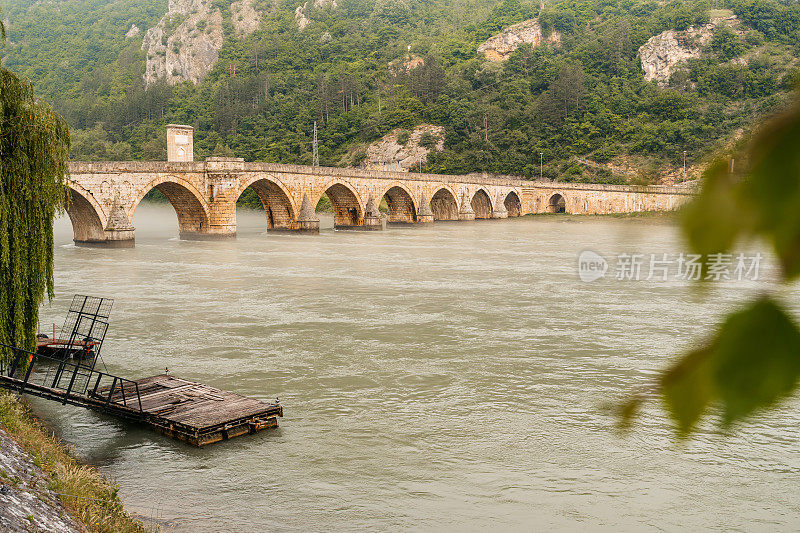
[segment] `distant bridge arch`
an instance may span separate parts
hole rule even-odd
[[[297,210],[291,199],[290,193],[286,186],[276,177],[268,174],[258,174],[248,178],[242,182],[236,194],[237,201],[247,188],[251,188],[259,197],[267,219],[267,230],[289,230],[296,229],[297,223]]]
[[[567,213],[567,206],[566,199],[560,192],[556,192],[549,198],[548,203],[548,211],[552,213]]]
[[[438,185],[430,200],[431,207],[435,221],[455,221],[459,220],[459,212],[458,197],[454,191],[446,185]]]
[[[503,201],[504,206],[508,214],[508,217],[517,217],[521,216],[522,208],[521,200],[520,199],[516,192],[512,190],[506,194],[505,198]]]
[[[166,197],[175,211],[178,219],[179,232],[181,239],[193,239],[202,238],[206,235],[210,224],[207,204],[205,198],[192,183],[179,176],[167,175],[158,177],[138,190],[134,201],[128,211],[128,221],[132,221],[136,209],[142,200],[150,190],[156,189]]]
[[[385,198],[387,203],[388,211],[386,215],[388,223],[413,223],[417,221],[417,213],[418,209],[412,193],[404,184],[399,184],[389,185],[378,200]]]
[[[102,207],[97,203],[92,194],[87,191],[77,184],[69,183],[68,188],[68,194],[66,210],[72,224],[75,243],[102,243],[105,239],[105,230],[104,213]]]
[[[494,211],[491,197],[485,188],[481,187],[473,194],[470,203],[475,215],[475,219],[492,219]]]
[[[363,225],[365,207],[357,190],[349,183],[345,180],[337,179],[329,181],[315,198],[313,205],[317,205],[323,194],[327,196],[331,203],[334,215],[334,228],[345,229]]]

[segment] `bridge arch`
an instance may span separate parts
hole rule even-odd
[[[316,201],[313,205],[317,204],[324,193],[329,198],[334,212],[334,227],[341,227],[343,228],[363,225],[364,221],[364,214],[360,197],[354,188],[345,181],[333,180],[325,185],[325,189],[317,196]]]
[[[430,202],[435,221],[454,221],[459,220],[459,208],[457,198],[454,192],[446,186],[441,186],[431,197]]]
[[[66,210],[71,222],[73,229],[74,241],[77,243],[103,242],[105,240],[104,225],[101,216],[103,212],[100,206],[89,192],[84,190],[80,190],[77,186],[70,184],[68,190],[68,194]]]
[[[260,199],[267,218],[267,230],[284,230],[295,229],[297,217],[297,213],[284,184],[271,175],[257,175],[244,182],[243,186],[239,189],[236,200],[240,197],[248,187],[254,190]]]
[[[504,206],[508,214],[508,217],[517,217],[521,216],[521,201],[517,193],[512,190],[506,196],[504,202]]]
[[[389,187],[381,196],[386,199],[388,208],[387,217],[387,222],[392,223],[412,223],[417,221],[417,209],[412,194],[405,186],[398,184]]]
[[[491,219],[493,214],[493,208],[491,198],[484,188],[479,188],[474,194],[470,203],[475,215],[475,219]]]
[[[547,211],[551,213],[566,213],[566,200],[564,196],[559,193],[555,193],[548,199]]]
[[[176,213],[178,220],[180,239],[197,239],[206,234],[209,227],[209,221],[208,208],[202,196],[192,184],[181,178],[174,176],[161,176],[144,186],[140,191],[130,209],[128,218],[132,221],[136,209],[146,194],[154,188],[160,191],[169,201]]]

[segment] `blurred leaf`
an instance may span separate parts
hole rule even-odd
[[[788,280],[800,274],[800,202],[800,103],[766,125],[762,131],[756,136],[750,147],[751,169],[749,178],[742,184],[742,198],[752,205],[757,218],[756,230],[764,234],[772,243]]]
[[[704,174],[704,184],[700,194],[681,211],[681,221],[690,246],[698,254],[708,254],[728,251],[740,233],[744,230],[742,222],[749,218],[746,208],[740,200],[738,189],[740,181],[728,171],[728,164],[721,159],[712,164]]]
[[[744,310],[729,316],[719,332],[714,350],[714,383],[724,408],[724,421],[726,425],[747,416],[757,409],[768,406],[793,391],[800,376],[800,332],[790,318],[770,299],[764,298],[757,301]]]
[[[661,381],[662,389],[662,397],[668,412],[677,424],[679,433],[682,437],[689,434],[713,398],[714,393],[713,389],[712,374],[709,364],[713,356],[713,350],[709,348],[703,348],[690,353],[664,374]]]
[[[772,404],[793,391],[800,376],[800,332],[787,315],[770,299],[762,298],[728,317],[713,340],[706,346],[688,354],[664,374],[661,381],[663,399],[671,416],[676,423],[681,437],[689,434],[710,404],[719,400],[723,409],[723,424],[728,425]]]
[[[793,106],[765,125],[748,146],[748,152],[739,161],[739,168],[747,168],[746,176],[730,173],[727,161],[717,161],[705,172],[703,189],[681,212],[683,228],[693,252],[705,255],[728,251],[741,236],[760,236],[771,242],[783,269],[782,284],[800,275],[800,99]],[[714,338],[705,346],[688,354],[663,374],[660,384],[663,401],[681,436],[689,435],[710,404],[717,402],[722,406],[723,425],[727,426],[791,394],[800,379],[800,331],[786,313],[771,299],[762,297],[727,318]],[[619,418],[621,426],[628,427],[639,406],[631,402],[619,406]]]

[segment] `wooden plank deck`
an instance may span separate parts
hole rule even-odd
[[[268,428],[277,426],[277,417],[282,416],[282,406],[278,403],[269,403],[169,375],[157,375],[125,383],[124,389],[116,388],[110,398],[110,403],[119,407],[132,406],[131,399],[136,397],[136,386],[141,404],[142,422],[167,435],[197,446],[201,446]],[[107,402],[110,386],[98,388],[94,395],[99,400]]]

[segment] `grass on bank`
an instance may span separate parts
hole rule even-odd
[[[63,504],[89,531],[107,533],[141,533],[159,531],[157,528],[145,525],[125,511],[118,495],[118,487],[110,482],[94,467],[80,464],[61,441],[32,414],[29,408],[16,395],[2,391],[0,395],[0,426],[27,452],[31,455],[36,465],[49,475],[48,487],[58,494]]]

